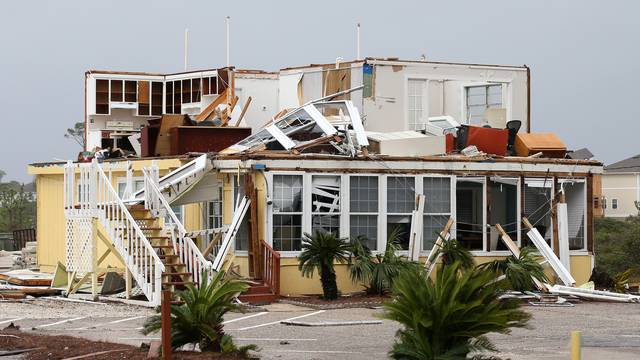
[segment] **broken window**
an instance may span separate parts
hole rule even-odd
[[[586,183],[582,180],[576,180],[574,181],[562,181],[561,183],[565,193],[565,198],[567,206],[569,241],[569,250],[582,250],[586,249],[585,234],[586,208]]]
[[[461,244],[471,250],[483,250],[484,230],[484,178],[458,178],[456,189],[456,238]]]
[[[489,208],[488,221],[490,225],[488,251],[493,251],[500,250],[507,251],[508,249],[504,243],[500,239],[500,234],[494,226],[499,223],[512,240],[517,241],[518,235],[518,226],[519,222],[517,209],[518,205],[518,179],[503,178],[495,176],[490,178],[489,185]]]
[[[319,231],[333,234],[338,238],[340,235],[340,176],[319,176],[312,176],[311,206],[312,204],[312,231],[314,234]]]
[[[481,125],[485,115],[485,111],[489,108],[502,108],[502,84],[493,84],[491,85],[471,86],[466,88],[466,107],[467,123],[474,125]]]
[[[398,242],[402,250],[408,250],[411,231],[411,214],[415,207],[416,192],[415,191],[415,179],[412,177],[393,177],[391,176],[387,178],[387,233],[397,235],[396,239],[388,239],[388,241],[394,240]]]
[[[451,179],[448,177],[425,177],[423,180],[423,193],[425,196],[424,215],[422,241],[422,250],[430,250],[437,239],[440,233],[444,228],[451,214]]]
[[[273,175],[273,248],[277,251],[301,251],[302,227],[302,210],[303,212],[302,187],[303,179],[301,175]]]
[[[551,179],[537,178],[525,178],[522,189],[524,202],[522,205],[522,217],[526,217],[544,238],[549,246],[552,246],[552,239],[553,233],[551,213],[552,188],[553,182]],[[526,234],[529,230],[522,227],[521,241],[522,247],[529,246],[534,247],[534,245]]]
[[[350,238],[361,237],[365,239],[364,243],[370,250],[377,250],[378,214],[379,209],[378,192],[379,187],[377,176],[352,176],[349,183],[350,191]]]

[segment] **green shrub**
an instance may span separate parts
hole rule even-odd
[[[304,276],[311,278],[316,269],[320,275],[320,280],[322,284],[324,298],[328,300],[334,300],[338,298],[338,290],[334,266],[334,262],[347,263],[350,249],[350,244],[330,233],[317,231],[314,235],[304,234],[302,246],[302,251],[298,257],[299,263],[299,269]]]

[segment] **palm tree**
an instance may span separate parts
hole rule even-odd
[[[510,256],[502,260],[495,260],[491,262],[480,265],[481,268],[487,268],[497,273],[504,274],[509,287],[514,290],[519,291],[530,291],[535,289],[536,285],[533,278],[543,283],[547,283],[549,281],[542,266],[539,262],[540,256],[536,256],[536,250],[530,247],[526,247],[521,249],[519,257]]]
[[[465,269],[461,263],[456,262],[445,267],[437,273],[435,280],[428,277],[423,269],[416,268],[411,271],[402,272],[395,283],[392,300],[384,304],[384,318],[396,321],[403,325],[396,335],[396,341],[390,353],[393,359],[467,359],[469,354],[477,354],[473,358],[487,358],[480,353],[487,351],[496,352],[496,348],[485,335],[492,332],[507,334],[514,327],[525,327],[531,315],[519,309],[516,302],[498,300],[499,286],[493,281],[496,274],[488,269]]]
[[[316,231],[312,237],[310,234],[305,233],[302,245],[302,251],[298,258],[299,262],[299,269],[304,276],[311,278],[316,270],[320,275],[323,291],[323,297],[328,300],[334,300],[338,298],[338,291],[334,266],[334,262],[345,263],[348,261],[350,246],[345,240],[337,237],[331,233]]]
[[[186,344],[198,343],[201,351],[230,352],[241,354],[246,354],[248,350],[256,349],[255,345],[248,345],[248,348],[235,346],[229,336],[224,333],[223,326],[223,316],[230,311],[239,309],[239,305],[234,302],[235,296],[248,289],[247,283],[241,280],[224,278],[225,272],[218,272],[210,282],[204,272],[199,286],[187,285],[187,289],[176,293],[178,299],[183,301],[183,305],[171,305],[171,336],[173,348],[178,348]],[[142,331],[145,335],[159,331],[162,325],[160,315],[155,315],[147,320]]]

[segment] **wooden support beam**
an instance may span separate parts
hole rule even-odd
[[[496,224],[495,226],[497,230],[501,236],[500,237],[503,241],[514,257],[519,258],[520,256],[520,250],[517,244],[513,241],[500,224]],[[547,291],[547,286],[538,280],[532,277],[535,285],[540,291]],[[528,224],[528,219],[527,222]]]
[[[252,98],[253,97],[249,96],[243,107],[242,111],[240,115],[235,124],[235,125],[237,128],[240,124],[252,100]]]
[[[449,232],[454,222],[452,217],[450,217],[446,224],[444,228],[440,233],[429,254],[425,262],[425,267],[429,276],[431,273],[440,255],[439,249],[441,248],[443,243],[449,234]]]
[[[221,117],[221,127],[227,126],[229,119],[230,121],[230,116],[238,101],[238,97],[236,95],[231,101],[228,105],[226,109],[222,112]]]
[[[206,258],[208,254],[212,251],[214,246],[222,239],[222,231],[218,232],[217,232],[214,237],[208,245],[204,250],[203,252],[203,256]]]

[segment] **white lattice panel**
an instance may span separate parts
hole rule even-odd
[[[94,242],[93,239],[92,217],[67,217],[66,222],[66,263],[67,271],[72,272],[76,272],[79,276],[92,271],[92,258]]]

